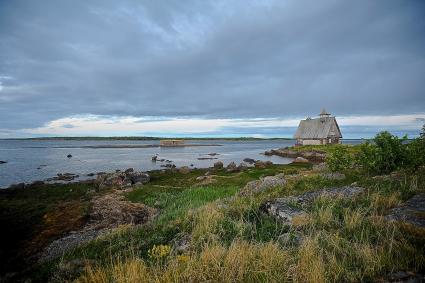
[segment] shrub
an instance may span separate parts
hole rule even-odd
[[[346,147],[339,145],[330,153],[328,155],[326,159],[326,162],[330,170],[333,172],[344,170],[349,168],[352,166],[353,160],[351,156]]]
[[[406,165],[411,169],[415,170],[419,168],[420,166],[424,166],[425,164],[425,137],[423,138],[419,138],[415,139],[406,145]]]
[[[389,132],[385,131],[376,135],[372,143],[367,142],[361,145],[358,160],[359,164],[368,172],[383,173],[388,173],[401,168],[407,164],[405,145],[402,144],[406,139],[406,137],[400,139]]]

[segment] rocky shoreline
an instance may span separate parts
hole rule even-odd
[[[282,157],[291,158],[297,158],[299,157],[307,159],[308,161],[317,163],[324,162],[326,157],[326,152],[322,151],[315,150],[305,151],[296,151],[292,150],[289,148],[282,148],[278,149],[273,149],[264,153],[266,156],[270,156],[274,155]]]

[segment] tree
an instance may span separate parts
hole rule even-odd
[[[425,124],[424,124],[421,131],[420,136],[421,139],[425,139]]]

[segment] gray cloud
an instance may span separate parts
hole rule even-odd
[[[0,2],[0,128],[10,130],[40,126],[49,121],[67,116],[87,114],[102,115],[163,116],[247,118],[262,117],[287,117],[315,115],[323,105],[336,115],[391,114],[424,113],[425,105],[425,36],[425,4],[421,1],[335,1],[223,1],[34,1],[5,0]]]

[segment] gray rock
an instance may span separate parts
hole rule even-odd
[[[304,239],[303,238],[302,234],[296,231],[291,231],[278,236],[278,242],[283,245],[286,246],[297,246],[301,245]]]
[[[292,162],[295,163],[309,163],[309,160],[303,157],[298,157]]]
[[[40,263],[62,256],[65,252],[73,249],[77,247],[83,243],[90,241],[96,238],[100,235],[105,233],[108,230],[104,229],[102,230],[88,230],[75,232],[75,231],[66,236],[56,240],[51,243],[45,248],[40,257],[39,260]]]
[[[366,189],[359,187],[353,187],[345,186],[347,187],[333,188],[323,189],[315,191],[308,192],[297,196],[290,196],[282,198],[278,198],[274,200],[266,202],[262,207],[265,212],[270,215],[275,217],[280,220],[285,224],[291,224],[292,220],[295,216],[299,216],[306,215],[304,209],[311,205],[313,201],[319,197],[324,196],[332,198],[350,198],[355,197],[364,192]]]
[[[238,166],[238,168],[237,166],[238,171],[243,171],[247,169],[248,167],[245,163],[241,162]]]
[[[180,171],[178,172],[182,174],[186,174],[190,173],[191,169],[190,168],[186,166],[183,166],[178,169]]]
[[[132,172],[128,174],[127,173],[127,178],[130,179],[132,184],[145,184],[149,182],[150,181],[150,177],[149,174],[142,172]]]
[[[294,217],[301,217],[305,215],[307,215],[307,213],[300,209],[293,206],[284,198],[280,198],[273,201],[267,202],[262,206],[262,209],[268,214],[275,217],[283,223],[283,224],[288,225],[292,225],[292,221]]]
[[[8,162],[6,161],[0,160],[0,164],[4,164]]]
[[[125,170],[124,173],[127,174],[134,172],[134,169],[133,168],[129,168]]]
[[[190,249],[191,245],[191,236],[188,234],[180,234],[182,235],[178,235],[174,240],[172,240],[173,253],[177,254],[181,254],[186,252]]]
[[[415,195],[406,202],[400,206],[392,209],[389,215],[386,216],[387,219],[391,221],[398,221],[407,223],[422,229],[425,228],[425,217],[422,216],[425,215],[425,193]]]
[[[263,169],[266,168],[266,165],[263,161],[257,160],[254,165],[256,169],[257,168]]]
[[[322,173],[320,176],[326,179],[331,180],[342,180],[346,178],[345,174],[337,172],[332,172],[330,173]]]
[[[361,187],[343,186],[345,187],[332,188],[328,188],[315,191],[311,191],[297,196],[290,196],[285,199],[292,203],[294,203],[302,207],[308,207],[313,201],[319,197],[340,198],[353,198],[359,195],[365,191],[365,189]]]
[[[250,158],[247,158],[243,159],[243,161],[249,164],[254,164],[256,161],[254,159]]]
[[[250,195],[258,193],[273,187],[283,187],[286,183],[286,181],[283,174],[279,174],[275,176],[269,176],[262,178],[259,180],[252,181],[247,183],[243,189],[241,190],[240,195]]]
[[[238,171],[237,164],[236,166],[235,162],[232,162],[228,164],[226,168],[226,171],[229,172],[236,172]]]
[[[213,166],[214,166],[214,169],[222,169],[224,165],[223,166],[223,162],[219,161],[215,162]]]

